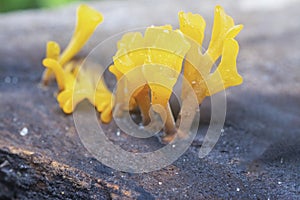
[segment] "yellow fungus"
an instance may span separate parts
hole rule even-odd
[[[80,50],[85,44],[91,36],[95,30],[98,25],[104,20],[102,14],[90,7],[85,5],[80,5],[77,10],[77,18],[76,27],[71,40],[66,48],[61,55],[56,55],[60,53],[60,47],[54,43],[49,43],[47,47],[47,58],[57,59],[61,66],[63,66],[73,58]],[[43,75],[42,79],[44,84],[47,84],[52,75],[51,71],[48,69],[46,69]]]
[[[206,26],[206,22],[205,21],[201,15],[195,14],[189,12],[187,13],[182,12],[184,11],[180,11],[178,14],[179,21],[180,31],[184,34],[197,42],[200,47],[202,46],[202,44],[204,37],[204,31]]]
[[[232,39],[227,39],[224,41],[224,45],[221,62],[220,63],[216,70],[207,80],[207,85],[210,85],[211,90],[207,91],[206,95],[209,96],[227,88],[233,86],[240,85],[243,81],[242,77],[238,74],[236,66],[236,60],[239,49],[239,48],[238,44],[236,40],[231,38]]]
[[[165,107],[167,104],[172,92],[174,86],[177,81],[179,75],[181,71],[183,59],[190,46],[188,42],[180,32],[171,30],[171,27],[151,27],[146,29],[145,36],[145,44],[149,48],[143,69],[143,74],[145,78],[151,89],[151,98],[152,104],[159,104]]]
[[[215,7],[214,21],[211,38],[207,50],[202,47],[205,33],[206,23],[202,16],[197,14],[181,12],[178,13],[179,29],[174,31],[171,25],[148,27],[143,34],[139,32],[126,33],[117,44],[117,51],[113,58],[113,63],[108,70],[116,77],[117,81],[115,95],[108,89],[103,78],[98,81],[96,73],[88,68],[80,68],[81,60],[73,60],[74,55],[78,53],[90,37],[96,28],[103,20],[101,13],[85,5],[80,5],[77,11],[77,24],[73,35],[69,44],[61,54],[59,44],[51,41],[47,43],[46,56],[42,64],[47,68],[43,75],[43,81],[46,85],[54,72],[59,90],[57,100],[64,113],[72,113],[78,103],[86,99],[101,113],[101,121],[108,124],[112,119],[112,113],[119,110],[134,110],[137,106],[141,112],[144,126],[150,122],[150,110],[157,112],[165,123],[164,130],[167,134],[163,140],[167,142],[173,139],[176,132],[181,132],[176,127],[174,117],[169,102],[174,86],[178,80],[181,72],[187,82],[183,80],[182,91],[182,101],[188,99],[190,85],[196,95],[199,105],[206,96],[210,96],[229,87],[239,85],[243,81],[237,70],[236,61],[239,49],[238,42],[234,39],[244,26],[234,24],[234,19],[227,15],[221,6]],[[214,63],[220,58],[220,62],[215,71],[211,73]],[[195,108],[187,109],[189,113],[194,112]],[[189,106],[187,100],[184,105]],[[185,124],[186,128],[191,124]]]
[[[95,30],[98,25],[103,21],[103,17],[102,14],[92,8],[85,5],[80,5],[77,11],[77,19],[76,28],[71,40],[69,44],[62,54],[60,58],[60,63],[63,65],[69,61],[73,56],[77,54],[91,36]]]
[[[95,95],[95,102],[94,104],[99,112],[101,112],[101,121],[105,123],[109,123],[111,121],[112,117],[112,112],[114,104],[115,98],[114,96],[109,90],[102,79],[101,79],[97,85]]]
[[[179,12],[179,16],[180,30],[192,40],[190,50],[186,56],[186,61],[184,65],[184,76],[192,87],[197,96],[200,105],[204,98],[231,86],[235,86],[242,83],[242,79],[238,74],[236,68],[236,59],[238,51],[238,44],[233,38],[238,34],[243,27],[242,25],[234,25],[233,19],[227,15],[221,6],[216,6],[215,11],[215,16],[211,39],[209,46],[206,52],[202,54],[202,42],[206,25],[204,20],[200,15],[189,13]],[[210,73],[214,63],[221,55],[222,57],[221,62],[214,74]],[[187,96],[186,86],[183,84],[183,97]],[[231,73],[226,73],[229,69]],[[211,91],[208,91],[208,87]]]
[[[118,43],[118,50],[114,58],[114,65],[110,66],[110,71],[115,74],[115,75],[118,80],[123,76],[125,76],[122,83],[119,82],[118,89],[121,89],[121,93],[125,91],[126,86],[128,91],[135,90],[135,92],[129,98],[133,98],[139,107],[142,114],[144,124],[148,124],[150,121],[150,105],[158,104],[162,106],[168,114],[166,122],[168,123],[168,127],[175,129],[175,124],[168,102],[175,84],[181,71],[183,58],[190,47],[189,43],[179,31],[173,31],[170,25],[147,28],[143,37],[141,33],[133,33],[125,34]],[[163,117],[163,112],[159,110],[153,109],[157,112]],[[128,101],[129,99],[125,97],[119,99]],[[151,103],[150,104],[149,91],[151,91]],[[117,98],[122,95],[117,92]],[[137,83],[137,79],[139,79],[140,84]],[[169,131],[171,128],[167,128]]]
[[[92,80],[91,71],[84,69],[79,70],[80,66],[80,61],[71,60],[81,49],[90,37],[96,28],[103,20],[101,13],[85,5],[81,5],[77,10],[77,20],[76,27],[70,43],[60,56],[60,48],[58,44],[51,41],[47,43],[46,57],[43,61],[43,65],[47,68],[43,75],[43,82],[47,83],[51,77],[53,72],[56,78],[57,84],[60,92],[57,96],[57,100],[60,106],[65,113],[69,114],[73,112],[77,104],[87,98],[96,107],[99,112],[102,112],[101,119],[104,122],[108,122],[111,120],[111,116],[114,98],[112,94],[107,88],[103,80],[101,80],[96,86],[95,80]]]

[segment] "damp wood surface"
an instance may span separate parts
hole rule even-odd
[[[201,107],[201,117],[199,132],[189,149],[173,164],[160,170],[142,174],[135,174],[120,172],[105,166],[95,159],[83,146],[76,131],[72,115],[66,115],[59,109],[55,97],[56,86],[52,84],[46,88],[40,85],[41,76],[44,69],[41,62],[45,55],[45,46],[47,41],[52,40],[57,41],[63,47],[67,44],[74,28],[76,5],[50,10],[31,10],[0,15],[0,186],[0,199],[208,199],[300,199],[300,48],[299,2],[279,6],[259,7],[252,7],[242,1],[238,3],[228,1],[222,5],[228,14],[245,27],[238,37],[240,48],[237,65],[244,82],[240,87],[232,88],[227,91],[227,111],[224,130],[215,147],[208,156],[202,159],[198,158],[198,152],[210,119],[210,103],[208,98]],[[104,23],[97,30],[80,55],[85,55],[100,42],[113,35],[123,31],[145,26],[171,24],[177,28],[177,11],[182,10],[201,14],[208,22],[204,45],[208,43],[213,16],[213,9],[216,2],[172,1],[163,1],[106,1],[89,4],[104,14]],[[157,149],[162,146],[156,138],[145,140],[133,138],[118,130],[115,123],[105,126],[107,136],[116,144],[136,151],[150,148]],[[113,55],[115,48],[113,42],[104,53]]]

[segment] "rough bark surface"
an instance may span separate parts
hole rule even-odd
[[[244,78],[244,84],[240,87],[230,89],[227,93],[227,116],[223,133],[213,151],[203,159],[199,159],[197,154],[202,142],[203,134],[209,123],[209,101],[205,101],[201,108],[201,120],[199,133],[186,153],[170,166],[154,172],[142,174],[133,174],[120,172],[105,166],[93,158],[82,144],[76,132],[72,116],[62,114],[53,95],[56,91],[54,83],[46,88],[40,86],[40,80],[43,69],[41,61],[45,53],[45,45],[48,40],[55,40],[64,47],[71,36],[75,18],[76,5],[55,10],[39,10],[13,13],[0,15],[0,187],[0,199],[202,199],[206,198],[217,199],[300,199],[300,193],[300,68],[300,22],[299,2],[279,6],[253,7],[249,6],[246,1],[226,1],[223,5],[226,11],[239,23],[244,24],[245,28],[238,37],[240,44],[240,52],[238,60],[238,67]],[[178,1],[106,1],[90,4],[104,13],[105,21],[97,30],[92,39],[81,53],[82,56],[106,38],[121,31],[150,25],[177,24],[177,11],[181,10],[201,13],[207,21],[207,36],[212,23],[214,2]],[[116,125],[112,123],[107,128],[107,134],[112,141],[125,147],[148,146],[158,149],[161,145],[156,138],[145,141],[126,136],[122,131],[118,137]],[[21,137],[20,132],[24,127],[28,128],[28,134]],[[113,46],[107,49],[107,54],[115,50]],[[210,37],[205,38],[206,45]]]

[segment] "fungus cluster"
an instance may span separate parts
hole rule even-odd
[[[112,120],[113,112],[120,110],[126,110],[130,111],[139,108],[142,118],[142,122],[145,126],[151,122],[151,112],[155,112],[163,119],[165,136],[164,141],[168,142],[172,140],[178,131],[170,105],[170,99],[174,86],[178,81],[180,74],[187,80],[182,82],[181,93],[181,98],[183,102],[189,98],[191,91],[196,95],[199,106],[205,98],[232,86],[236,86],[242,84],[242,77],[237,73],[236,60],[239,49],[238,42],[234,39],[244,26],[235,25],[233,19],[225,13],[221,6],[215,6],[214,22],[211,39],[207,50],[203,51],[202,44],[206,24],[202,15],[182,12],[178,12],[179,29],[174,29],[169,25],[148,27],[144,33],[138,32],[125,33],[117,45],[118,49],[112,59],[113,63],[108,69],[117,79],[116,92],[112,93],[107,87],[103,78],[98,81],[93,73],[87,69],[79,69],[83,60],[73,59],[93,33],[96,28],[103,20],[102,14],[86,5],[80,5],[77,11],[77,22],[75,31],[69,44],[62,53],[58,44],[52,41],[48,42],[46,50],[46,57],[42,62],[46,68],[42,80],[45,85],[55,76],[59,91],[57,98],[59,105],[66,114],[72,113],[78,103],[86,99],[101,113],[100,117],[102,122],[108,123]],[[219,58],[220,61],[216,69],[211,70]]]

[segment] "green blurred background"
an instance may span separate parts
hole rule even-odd
[[[78,2],[80,0],[0,0],[0,12],[5,12],[21,10],[25,9],[44,8],[54,7],[70,3],[74,2]]]

